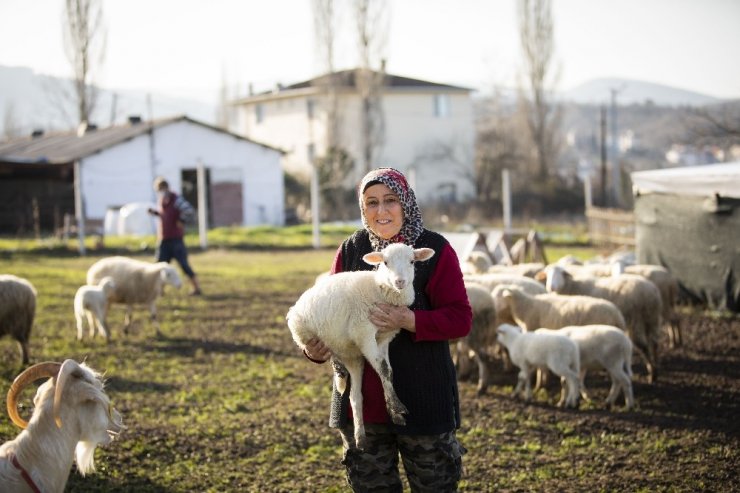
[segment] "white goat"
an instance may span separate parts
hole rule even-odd
[[[531,375],[534,370],[540,368],[546,368],[561,377],[562,391],[558,406],[578,407],[580,362],[578,348],[575,342],[566,336],[554,333],[521,332],[520,327],[510,324],[501,324],[497,330],[497,340],[507,348],[512,363],[520,369],[518,381],[513,393],[518,394],[524,386],[524,398],[528,401],[532,399]]]
[[[182,284],[180,277],[176,270],[166,262],[151,263],[120,256],[101,259],[90,267],[87,273],[87,284],[92,285],[98,284],[104,277],[108,276],[112,277],[115,283],[115,289],[110,299],[111,303],[126,304],[126,312],[124,324],[124,333],[128,333],[131,322],[132,309],[134,304],[145,304],[149,307],[150,317],[158,336],[160,332],[160,327],[157,320],[156,301],[163,293],[164,285],[169,284],[179,289]]]
[[[74,460],[82,476],[94,471],[94,452],[97,445],[107,445],[124,428],[120,414],[112,406],[109,398],[104,391],[101,376],[89,367],[66,359],[63,363],[40,363],[29,368],[19,375],[12,384],[7,397],[7,408],[12,421],[24,430],[16,438],[0,446],[0,489],[4,492],[26,492],[63,493]],[[17,404],[19,393],[36,379],[51,377],[38,388],[34,400],[34,412],[28,423],[18,414]]]
[[[382,383],[388,412],[395,424],[406,424],[403,416],[408,410],[399,399],[392,385],[392,371],[388,356],[388,345],[399,331],[379,333],[368,317],[371,309],[379,302],[399,306],[408,306],[414,302],[414,262],[427,260],[434,255],[434,250],[427,248],[413,249],[407,245],[396,243],[388,246],[382,252],[370,252],[363,257],[364,262],[377,266],[376,272],[366,271],[344,272],[328,276],[303,293],[294,305],[288,311],[286,318],[294,340],[301,349],[305,349],[306,342],[317,336],[332,352],[333,358],[347,369],[352,383],[349,397],[353,415],[356,447],[361,448],[365,447],[365,432],[363,420],[361,387],[364,357],[378,374]],[[346,377],[335,372],[335,386],[342,395],[346,390]]]
[[[106,276],[96,286],[86,285],[80,287],[76,293],[73,306],[76,320],[77,332],[77,339],[81,340],[83,336],[84,319],[88,320],[87,321],[90,337],[94,337],[96,325],[100,334],[108,341],[110,338],[110,334],[106,327],[106,317],[110,298],[112,297],[115,286],[115,282],[112,277]]]
[[[29,361],[29,339],[35,315],[37,292],[31,283],[27,279],[8,274],[0,275],[0,336],[8,335],[16,339],[20,347],[23,365],[27,365]]]
[[[612,406],[618,397],[621,389],[624,396],[627,411],[634,406],[631,363],[633,346],[631,342],[625,333],[619,328],[607,325],[593,324],[595,325],[568,326],[555,330],[541,328],[536,330],[537,333],[550,332],[565,335],[572,339],[578,346],[581,366],[580,377],[581,396],[586,400],[590,400],[584,383],[587,370],[604,368],[611,378],[611,387],[606,400],[607,405]]]

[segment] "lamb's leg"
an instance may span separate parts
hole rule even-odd
[[[530,369],[527,365],[523,365],[520,369],[519,376],[518,375],[519,380],[515,393],[521,390],[522,386],[524,387],[524,399],[529,402],[532,398],[531,373]]]
[[[96,326],[94,314],[88,308],[85,313],[87,320],[89,336],[92,340],[95,334],[95,328]]]
[[[387,410],[393,422],[399,425],[405,425],[405,419],[403,415],[408,413],[408,410],[398,397],[392,384],[392,369],[390,365],[388,354],[388,346],[390,339],[383,341],[378,347],[374,338],[369,341],[363,342],[361,351],[367,360],[371,365],[379,376],[383,387]]]
[[[160,325],[157,319],[157,314],[155,301],[152,301],[149,305],[150,319],[155,328],[156,334],[157,337],[161,337]]]
[[[351,381],[349,398],[353,416],[355,442],[358,449],[364,449],[366,445],[366,438],[363,415],[363,399],[362,392],[363,360],[357,361],[343,361],[343,362],[350,376]]]
[[[632,408],[634,404],[634,400],[631,380],[627,374],[623,371],[621,362],[619,365],[614,365],[614,367],[607,369],[612,381],[612,385],[606,400],[607,405],[613,406],[619,394],[620,388],[624,395],[626,408],[628,410]]]
[[[480,395],[484,394],[487,389],[489,382],[489,375],[488,368],[486,363],[480,355],[478,351],[474,351],[474,358],[477,363],[478,367],[478,377],[477,394]]]
[[[19,339],[20,351],[21,349],[22,363],[23,365],[27,365],[29,362],[29,345],[28,340],[20,341]]]
[[[552,372],[561,377],[561,396],[557,406],[560,407],[564,406],[569,407],[577,407],[579,392],[579,373],[575,371],[566,364],[559,361],[552,361],[547,365]]]
[[[590,402],[591,400],[588,394],[587,389],[585,385],[585,378],[587,373],[587,369],[581,369],[579,376],[580,394],[582,398],[586,401]]]
[[[96,309],[95,318],[96,316],[96,323],[99,334],[105,338],[107,343],[109,340],[109,335],[105,325],[105,316],[104,307],[99,307],[101,308]]]
[[[126,308],[124,322],[124,335],[128,335],[132,317],[132,311],[133,309],[131,305],[127,305]]]
[[[75,312],[76,325],[77,331],[77,339],[78,341],[82,340],[83,337],[84,325],[83,315],[81,313]]]

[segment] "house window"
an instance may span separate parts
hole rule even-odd
[[[450,116],[450,110],[449,95],[445,94],[434,94],[433,104],[434,116],[438,118],[442,118]]]
[[[306,103],[306,107],[307,115],[308,119],[313,119],[315,115],[315,101],[312,99],[307,99]]]
[[[255,107],[255,119],[258,124],[263,122],[264,118],[264,108],[262,104],[257,104]]]

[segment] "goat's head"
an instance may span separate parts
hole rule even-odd
[[[53,419],[58,428],[78,430],[76,453],[78,468],[82,474],[94,470],[93,460],[94,450],[98,444],[106,445],[124,428],[120,413],[114,409],[103,388],[102,376],[87,365],[68,359],[62,363],[48,362],[35,365],[22,372],[13,382],[7,396],[7,409],[12,421],[24,430],[29,424],[18,414],[17,403],[19,393],[32,382],[41,378],[52,377],[39,387],[34,400],[35,410],[33,419],[42,420],[41,414],[51,409],[52,415],[44,419]]]
[[[414,263],[418,261],[425,261],[431,258],[434,254],[434,250],[427,248],[412,249],[410,246],[400,243],[394,243],[389,245],[380,252],[372,252],[363,256],[363,260],[368,264],[377,266],[377,275],[382,283],[398,291],[400,291],[413,284],[414,276]]]

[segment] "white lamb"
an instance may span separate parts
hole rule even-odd
[[[23,366],[29,363],[29,340],[36,312],[37,292],[35,288],[27,279],[8,274],[1,274],[0,279],[0,337],[8,335],[14,338],[19,344]]]
[[[472,274],[485,273],[492,265],[492,261],[490,255],[480,250],[473,250],[468,255],[465,261],[461,262],[461,270],[464,274],[467,273]]]
[[[397,396],[392,385],[392,371],[388,356],[388,345],[399,331],[378,334],[376,327],[368,319],[370,311],[378,302],[407,307],[414,302],[414,262],[427,260],[434,255],[434,250],[427,248],[413,249],[406,245],[397,243],[387,246],[382,252],[372,252],[365,255],[362,259],[369,264],[377,266],[377,271],[342,272],[325,278],[303,293],[287,314],[286,319],[294,340],[301,349],[305,349],[306,342],[316,336],[332,351],[332,357],[347,369],[352,383],[349,397],[353,415],[356,446],[361,449],[365,447],[365,431],[363,422],[361,386],[364,358],[379,375],[383,386],[387,409],[394,423],[405,424],[404,414],[409,412]],[[340,394],[346,391],[346,377],[335,373],[335,384]]]
[[[131,313],[135,304],[146,304],[150,312],[150,318],[159,336],[160,328],[157,320],[156,301],[162,295],[165,284],[169,284],[179,289],[182,284],[180,277],[176,270],[166,262],[151,263],[120,256],[101,259],[90,267],[87,273],[87,284],[92,285],[98,284],[106,275],[112,277],[115,283],[115,289],[110,299],[111,303],[126,304],[126,312],[124,326],[124,333],[128,333],[131,322]]]
[[[649,382],[654,382],[657,375],[657,351],[659,332],[661,324],[662,301],[658,288],[651,282],[640,276],[632,274],[622,274],[616,277],[599,278],[593,277],[574,277],[558,265],[550,265],[545,270],[547,277],[546,286],[548,290],[563,294],[592,296],[611,301],[618,307],[625,319],[626,330],[636,349],[642,353],[647,369]]]
[[[550,333],[521,332],[520,327],[509,324],[501,324],[497,330],[497,340],[506,347],[513,364],[519,368],[518,381],[513,393],[518,394],[524,386],[524,397],[528,402],[532,398],[531,375],[534,370],[540,368],[546,368],[561,377],[562,390],[560,399],[557,406],[578,407],[580,362],[579,351],[575,342],[565,335]]]
[[[608,325],[594,324],[596,325],[568,326],[555,330],[541,328],[536,330],[537,333],[545,332],[552,332],[568,336],[578,345],[580,360],[580,381],[581,395],[584,399],[589,400],[584,382],[587,370],[604,368],[610,376],[612,384],[605,403],[611,407],[618,397],[621,390],[624,396],[627,411],[634,406],[632,380],[631,360],[633,347],[631,342],[625,333],[619,328]]]
[[[88,325],[90,338],[94,336],[96,325],[99,333],[109,341],[110,339],[110,334],[106,327],[106,317],[110,298],[112,297],[115,286],[115,282],[112,277],[106,276],[96,286],[86,285],[79,288],[74,299],[74,310],[77,328],[77,339],[81,340],[83,336],[83,331],[84,319],[86,319]]]
[[[7,409],[12,421],[24,430],[16,437],[0,446],[0,492],[24,493],[29,492],[60,493],[64,491],[73,462],[77,462],[77,469],[83,475],[94,471],[94,453],[97,446],[108,444],[124,428],[120,414],[113,407],[103,388],[102,376],[87,366],[68,359],[62,363],[46,362],[29,367],[15,379],[7,395]],[[18,397],[23,389],[38,379],[49,378],[39,387],[35,395],[33,415],[28,422],[18,414]]]

